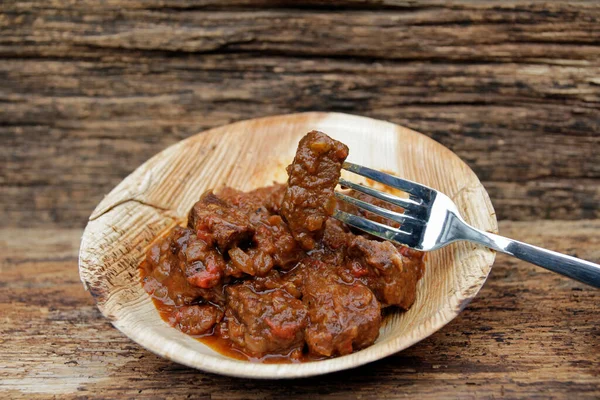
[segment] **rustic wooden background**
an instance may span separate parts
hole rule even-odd
[[[475,170],[488,190],[499,216],[501,233],[600,263],[600,2],[385,0],[306,1],[218,0],[3,0],[0,5],[0,152],[3,164],[0,176],[0,397],[24,398],[141,397],[242,398],[325,396],[332,398],[541,397],[600,397],[600,291],[500,255],[485,287],[460,317],[431,337],[404,352],[356,370],[311,379],[276,382],[241,380],[202,373],[158,358],[124,337],[102,318],[79,281],[77,267],[78,242],[89,214],[104,194],[147,158],[174,142],[211,127],[253,117],[308,110],[339,111],[385,119],[421,131],[455,151]]]

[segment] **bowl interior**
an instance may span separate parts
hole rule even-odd
[[[496,233],[497,223],[488,195],[473,172],[450,150],[421,134],[393,124],[367,118],[335,113],[303,113],[243,121],[198,134],[172,146],[150,159],[119,184],[98,206],[91,216],[82,239],[79,262],[81,279],[96,300],[100,310],[120,330],[133,340],[155,353],[180,363],[207,371],[234,376],[260,378],[285,378],[315,375],[354,367],[400,351],[433,333],[454,318],[476,294],[485,281],[494,259],[494,251],[464,241],[427,254],[425,275],[419,283],[417,299],[410,311],[393,314],[387,320],[375,345],[353,354],[333,359],[299,364],[253,364],[224,357],[203,344],[167,325],[160,317],[148,295],[142,289],[137,268],[153,238],[176,224],[185,223],[189,209],[204,191],[226,185],[245,190],[287,180],[285,167],[291,162],[299,139],[308,131],[318,129],[347,144],[350,149],[349,161],[389,172],[440,190],[454,200],[466,221],[481,229]],[[359,182],[358,176],[348,176]]]

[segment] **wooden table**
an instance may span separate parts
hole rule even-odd
[[[587,2],[387,0],[306,1],[214,0],[77,0],[4,0],[0,6],[0,147],[3,163],[0,181],[0,322],[0,398],[170,397],[212,398],[323,397],[337,398],[544,397],[597,398],[600,394],[600,291],[504,256],[499,256],[487,284],[463,314],[430,338],[399,354],[358,369],[311,379],[275,382],[242,380],[202,373],[156,357],[119,333],[101,316],[78,280],[77,260],[79,240],[89,214],[104,194],[147,158],[176,141],[215,126],[247,118],[306,110],[340,111],[389,120],[423,132],[455,151],[476,171],[492,197],[503,234],[597,262],[600,256],[600,2]]]

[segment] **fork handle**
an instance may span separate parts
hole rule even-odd
[[[472,227],[463,222],[464,226],[458,229],[463,239],[484,245],[493,249],[539,266],[595,287],[600,289],[600,265],[556,252],[500,236],[495,234],[482,231]]]

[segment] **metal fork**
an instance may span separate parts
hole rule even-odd
[[[409,194],[409,198],[402,198],[339,178],[339,186],[349,188],[403,208],[404,212],[396,212],[369,203],[336,191],[335,194],[338,199],[402,225],[396,228],[336,209],[333,217],[349,225],[375,236],[401,244],[417,250],[426,251],[436,250],[456,241],[464,240],[480,244],[500,252],[513,256],[595,287],[600,289],[600,265],[479,230],[467,224],[460,215],[456,206],[450,198],[437,190],[375,170],[345,161],[342,168],[362,176],[400,190]]]

